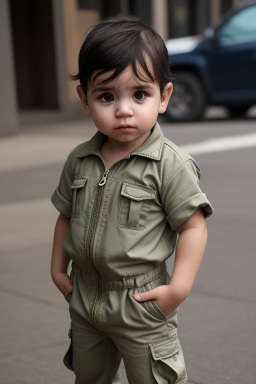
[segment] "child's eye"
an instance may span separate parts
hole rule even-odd
[[[114,99],[113,95],[109,93],[106,93],[102,95],[101,94],[100,98],[102,101],[108,103],[113,101]]]
[[[146,93],[142,91],[137,91],[136,93],[135,91],[134,98],[135,100],[139,101],[143,101],[145,99],[146,95]]]

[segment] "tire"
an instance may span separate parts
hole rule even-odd
[[[174,76],[173,87],[174,85],[173,93],[171,97],[165,113],[168,120],[178,122],[184,122],[200,120],[204,113],[207,104],[207,100],[205,92],[201,82],[198,77],[191,73],[187,72],[177,72]]]
[[[230,106],[226,106],[231,116],[235,118],[243,117],[247,112],[250,109],[251,105],[228,105]]]

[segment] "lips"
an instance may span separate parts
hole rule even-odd
[[[128,129],[134,129],[135,127],[130,125],[123,124],[119,125],[116,129],[125,129],[123,130]]]

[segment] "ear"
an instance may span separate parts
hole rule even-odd
[[[161,114],[165,112],[170,98],[173,91],[173,85],[170,81],[169,83],[167,83],[162,94],[159,109],[159,113]]]
[[[87,97],[81,85],[78,85],[76,89],[79,97],[83,105],[85,112],[87,115],[91,115],[90,107],[89,106]]]

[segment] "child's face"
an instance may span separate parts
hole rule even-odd
[[[160,88],[157,82],[153,82],[149,80],[146,82],[139,79],[135,76],[131,66],[129,66],[114,79],[102,85],[102,81],[109,78],[114,71],[107,72],[97,77],[88,86],[86,96],[80,85],[77,90],[85,109],[86,114],[91,115],[98,130],[108,136],[108,140],[113,144],[120,145],[126,145],[135,149],[142,145],[150,134],[150,132],[156,121],[158,113],[164,113],[166,109],[172,90],[172,84],[168,83],[162,95],[160,93]],[[140,73],[144,76],[144,71],[140,68]]]

